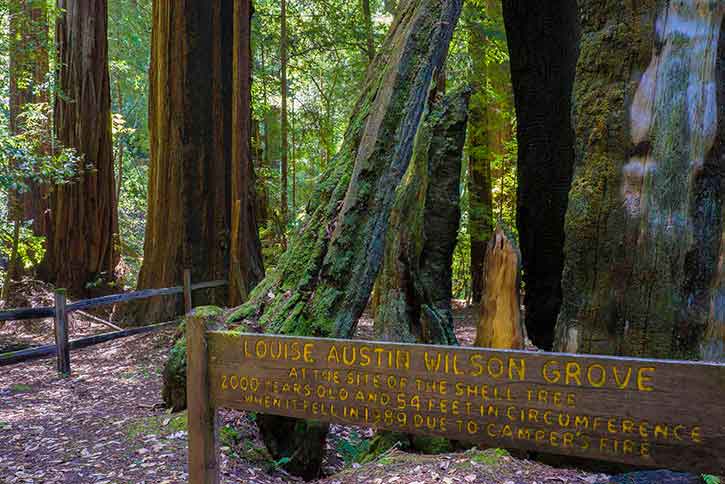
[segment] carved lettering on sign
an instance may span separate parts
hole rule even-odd
[[[648,466],[725,473],[725,412],[720,400],[725,386],[725,366],[712,364],[434,346],[207,332],[210,397],[212,405],[289,416],[468,440],[491,446],[526,449]]]

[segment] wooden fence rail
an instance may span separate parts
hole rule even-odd
[[[58,372],[65,376],[70,375],[70,351],[129,336],[157,331],[171,325],[178,324],[178,320],[91,336],[69,341],[67,321],[67,315],[72,312],[134,300],[166,295],[184,294],[185,312],[190,312],[192,305],[191,291],[219,287],[229,284],[225,279],[191,284],[190,269],[185,269],[184,274],[184,286],[166,288],[150,289],[81,300],[66,305],[65,289],[57,289],[54,294],[55,305],[51,307],[23,308],[0,311],[0,321],[54,318],[54,326],[55,344],[42,346],[0,354],[0,366],[4,366],[41,358],[56,356],[58,363]]]

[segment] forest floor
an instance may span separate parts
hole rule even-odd
[[[161,371],[175,331],[171,330],[118,340],[71,353],[72,375],[64,380],[56,375],[54,358],[5,367],[0,374],[0,484],[25,483],[166,484],[186,482],[187,425],[185,413],[171,414],[163,408],[161,400]],[[315,484],[421,484],[425,483],[548,484],[594,484],[606,477],[573,470],[555,469],[535,462],[514,458],[504,451],[493,449],[482,451],[474,449],[459,453],[436,455],[411,454],[394,449],[365,465],[352,463],[361,443],[373,434],[369,430],[334,425],[328,445],[324,469],[328,476]],[[223,483],[250,483],[267,484],[299,481],[284,473],[269,457],[259,438],[252,417],[242,412],[220,411],[221,466]],[[8,325],[0,329],[0,348],[50,342],[50,322],[36,322],[19,332]],[[463,344],[470,344],[475,334],[475,310],[458,304],[456,312],[457,335]],[[71,325],[73,337],[106,331],[102,325],[80,319]],[[359,337],[369,337],[372,329],[371,320],[364,318],[360,322]]]

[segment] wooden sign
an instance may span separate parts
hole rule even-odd
[[[212,424],[213,408],[222,407],[412,433],[435,435],[502,448],[516,448],[651,467],[725,474],[725,365],[704,363],[422,345],[202,331],[199,327],[189,333],[189,419],[190,427],[200,414],[204,423],[195,436],[190,429],[190,465],[196,448],[205,456],[199,467],[207,470],[216,466]],[[195,367],[194,358],[200,358],[203,368]]]

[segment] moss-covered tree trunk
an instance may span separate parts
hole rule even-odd
[[[414,139],[424,111],[434,73],[442,67],[461,6],[461,0],[409,0],[400,6],[399,13],[364,82],[361,95],[354,108],[341,150],[323,175],[299,234],[292,239],[276,270],[268,275],[253,292],[249,301],[236,312],[232,319],[257,318],[266,332],[303,335],[348,337],[353,334],[357,321],[365,307],[382,262],[388,220],[397,187],[411,160]],[[323,453],[325,426],[291,419],[261,416],[259,420],[263,438],[275,458],[291,457],[288,468],[296,474],[311,477],[318,473]]]
[[[179,3],[171,0],[156,0],[153,5],[152,54],[150,74],[149,119],[151,153],[148,210],[143,263],[139,277],[138,288],[175,286],[181,284],[183,268],[192,269],[192,280],[198,282],[220,279],[238,279],[247,293],[263,275],[253,207],[252,171],[249,162],[249,133],[246,97],[249,64],[245,36],[249,7],[227,0]],[[129,319],[137,323],[170,319],[183,313],[181,298],[157,298],[138,303]],[[194,305],[212,304],[225,305],[229,298],[227,288],[193,292]],[[239,261],[239,278],[229,272],[234,260]],[[240,200],[239,219],[233,222],[234,206]],[[236,228],[238,233],[233,255],[231,231]],[[234,30],[241,36],[235,45]]]
[[[517,217],[525,285],[526,325],[529,337],[540,349],[550,349],[553,344],[555,323],[561,302],[561,274],[563,265],[564,221],[573,163],[573,136],[570,115],[572,88],[577,57],[578,27],[577,0],[503,0],[503,12],[510,55],[511,73],[517,118],[518,162],[517,168],[518,186]]]
[[[582,41],[574,93],[574,116],[577,139],[575,172],[566,219],[566,263],[563,281],[564,299],[557,327],[557,348],[568,351],[662,357],[724,359],[725,295],[723,288],[723,192],[725,91],[723,22],[724,2],[678,1],[644,1],[635,6],[615,1],[580,1],[582,16]]]
[[[413,158],[400,186],[391,212],[385,247],[384,262],[376,283],[378,298],[374,322],[376,338],[388,341],[456,345],[451,308],[451,261],[457,239],[460,211],[459,207],[461,159],[465,139],[468,104],[468,92],[452,94],[436,102],[419,130]]]
[[[112,280],[119,258],[116,245],[118,232],[112,150],[111,111],[107,40],[107,0],[57,0],[60,13],[56,25],[57,66],[58,74],[54,113],[54,128],[58,141],[65,146],[75,148],[82,157],[78,178],[71,183],[55,186],[51,196],[51,210],[52,224],[44,265],[49,279],[58,286],[67,288],[75,294],[88,293],[87,284]]]

